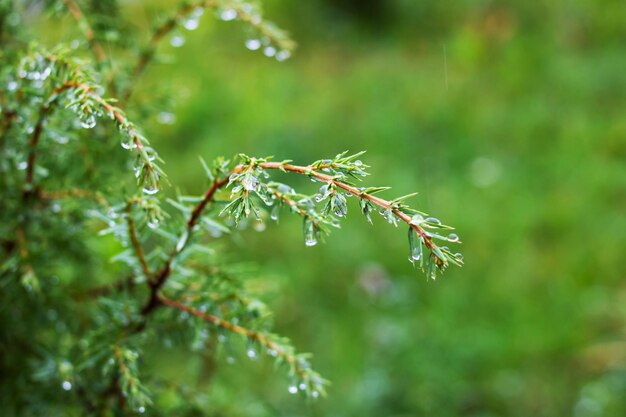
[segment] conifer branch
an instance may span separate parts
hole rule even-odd
[[[77,21],[78,25],[90,46],[97,62],[102,63],[107,59],[106,54],[101,44],[96,40],[95,33],[81,9],[79,5],[73,0],[64,0],[67,8],[74,19]]]
[[[145,256],[144,251],[137,235],[136,231],[135,222],[133,218],[132,210],[134,203],[132,200],[129,200],[125,208],[128,227],[128,234],[140,264],[142,271],[146,277],[150,277],[151,273],[147,262]]]
[[[282,31],[277,28],[271,23],[264,20],[258,7],[248,2],[225,0],[197,0],[183,4],[168,18],[153,30],[152,35],[147,45],[140,54],[138,59],[130,74],[128,86],[121,96],[123,101],[127,102],[134,90],[134,86],[152,60],[161,41],[185,19],[191,15],[194,19],[198,19],[206,9],[217,10],[222,10],[223,20],[240,20],[255,29],[268,47],[270,43],[275,44],[282,52],[281,57],[288,58],[296,44]],[[262,47],[260,40],[258,48]]]
[[[159,298],[160,303],[199,318],[220,328],[245,337],[250,341],[258,343],[263,349],[267,350],[269,355],[288,365],[293,378],[297,378],[298,382],[293,382],[289,389],[293,394],[294,387],[296,392],[300,390],[315,398],[321,395],[325,395],[325,385],[329,384],[314,371],[310,368],[310,364],[304,355],[299,355],[294,352],[292,347],[278,341],[277,337],[274,335],[256,331],[230,322],[212,314],[207,313],[190,306],[160,295]],[[248,355],[256,355],[256,353],[251,353]]]
[[[69,198],[84,198],[93,199],[97,201],[100,205],[108,205],[108,204],[105,198],[100,192],[81,189],[79,188],[73,188],[69,190],[49,191],[39,190],[38,193],[40,199],[45,200],[55,200]]]
[[[323,168],[311,166],[301,166],[288,164],[281,162],[262,162],[257,165],[258,168],[280,170],[313,177],[323,182],[331,183],[342,189],[348,193],[358,198],[367,200],[379,207],[387,210],[391,210],[395,216],[415,230],[429,248],[432,249],[436,246],[427,232],[421,226],[412,223],[412,216],[410,216],[398,208],[394,207],[393,202],[375,196],[367,193],[356,187],[339,180],[332,176],[318,171]],[[233,171],[233,173],[239,173],[246,169],[249,169],[250,165],[239,165]]]

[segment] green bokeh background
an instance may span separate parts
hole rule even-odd
[[[176,115],[173,125],[148,124],[145,132],[165,159],[170,181],[186,193],[201,193],[206,184],[198,159],[243,153],[305,163],[346,151],[368,150],[363,160],[372,166],[366,185],[392,185],[389,197],[420,191],[411,204],[457,227],[467,266],[450,270],[440,279],[431,283],[407,261],[406,231],[376,219],[373,227],[364,220],[352,200],[352,216],[323,245],[305,248],[299,220],[285,216],[262,232],[244,231],[231,243],[237,260],[260,265],[249,284],[275,311],[275,330],[291,338],[298,349],[313,352],[316,369],[333,382],[327,399],[311,404],[287,392],[288,381],[266,359],[252,362],[241,352],[232,366],[220,357],[216,371],[184,353],[160,370],[174,381],[198,381],[210,395],[210,405],[231,416],[626,416],[626,4],[622,1],[440,1],[298,2],[266,0],[266,14],[292,33],[300,47],[289,61],[281,63],[245,49],[242,27],[204,16],[195,32],[180,31],[187,43],[178,49],[164,43],[159,53],[172,61],[152,65],[138,87],[136,100],[163,93],[174,100],[152,102],[157,109]],[[167,7],[164,2],[125,5],[140,27]],[[314,184],[297,182],[313,192]]]

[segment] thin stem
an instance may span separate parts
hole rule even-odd
[[[334,178],[333,176],[319,172],[311,166],[300,166],[281,163],[283,162],[264,162],[257,165],[261,169],[278,169],[303,175],[311,176],[323,182],[332,183],[350,194],[359,198],[368,200],[373,204],[385,209],[391,209],[394,214],[401,220],[406,223],[415,230],[417,234],[421,237],[426,245],[431,249],[436,246],[425,230],[418,225],[411,223],[411,217],[399,209],[394,207],[392,202],[361,191],[356,187],[347,184]],[[233,172],[237,173],[243,171],[249,165],[241,165],[234,168]]]
[[[123,101],[127,102],[133,92],[137,80],[143,73],[148,65],[152,60],[158,46],[165,36],[174,29],[181,18],[198,8],[206,8],[215,6],[215,0],[205,0],[183,5],[169,18],[154,30],[151,38],[148,44],[140,55],[131,73],[129,83],[127,88],[122,95]]]
[[[150,277],[151,273],[147,262],[145,256],[144,252],[136,232],[136,228],[132,213],[133,202],[129,201],[126,206],[127,221],[128,227],[128,231],[130,239],[140,264],[143,272],[146,277]]]
[[[420,236],[427,247],[432,250],[436,246],[425,230],[418,225],[411,223],[411,216],[396,208],[392,202],[363,192],[357,188],[338,180],[334,177],[317,171],[331,166],[326,164],[315,166],[301,166],[278,162],[262,162],[253,166],[264,169],[275,169],[310,176],[324,182],[332,183],[347,192],[359,198],[368,200],[373,204],[385,209],[391,209],[394,215],[410,226]],[[227,175],[220,179],[215,179],[203,198],[193,210],[186,225],[185,233],[187,240],[191,239],[194,227],[197,223],[204,209],[213,199],[218,190],[228,184],[230,176],[252,168],[251,164],[237,166]],[[168,279],[172,269],[172,264],[177,254],[184,250],[184,246],[180,251],[172,251],[165,263],[149,283],[151,290],[149,301],[142,310],[142,314],[145,318],[160,305],[159,292]]]
[[[104,205],[108,205],[108,203],[102,194],[96,191],[93,191],[75,188],[69,190],[51,191],[39,191],[39,197],[43,200],[54,200],[68,198],[92,198],[96,200],[99,204]]]
[[[150,296],[148,301],[142,310],[142,314],[145,318],[160,304],[158,295],[159,291],[165,283],[171,272],[172,262],[179,251],[172,251],[162,268],[147,282],[150,287]],[[203,199],[192,212],[190,217],[186,224],[186,228],[183,233],[187,233],[187,239],[191,238],[194,227],[197,223],[203,210],[206,206],[213,198],[216,192],[222,187],[228,183],[228,176],[219,180],[217,178],[205,194]]]
[[[220,3],[215,0],[197,0],[181,6],[174,14],[155,29],[147,46],[140,55],[131,73],[130,81],[126,90],[121,96],[124,102],[128,101],[133,92],[136,81],[143,73],[148,65],[154,57],[155,52],[158,46],[165,36],[173,30],[181,20],[185,16],[197,9],[215,9]],[[250,11],[244,2],[233,2],[227,5],[237,13],[237,19],[244,22],[256,29],[261,37],[269,39],[279,45],[279,47],[287,50],[294,49],[295,43],[286,37],[277,36],[277,31],[273,26],[268,24],[256,14]]]
[[[222,319],[214,315],[209,314],[161,295],[160,294],[159,300],[162,304],[187,313],[228,331],[238,334],[258,343],[269,350],[273,351],[277,356],[290,365],[297,374],[302,377],[306,376],[306,371],[299,364],[295,355],[287,353],[279,344],[269,339],[266,335]]]
[[[90,25],[78,4],[73,0],[65,0],[66,6],[76,21],[77,21],[80,28],[89,44],[98,63],[103,63],[106,59],[106,54],[101,44],[96,40],[94,31]]]

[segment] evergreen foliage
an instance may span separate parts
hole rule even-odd
[[[133,103],[133,90],[164,39],[179,25],[193,31],[202,15],[212,13],[222,20],[242,22],[251,35],[245,46],[281,61],[290,57],[294,44],[285,33],[263,19],[258,5],[238,0],[185,1],[167,18],[158,22],[145,45],[125,20],[114,0],[86,2],[74,0],[38,2],[0,1],[0,111],[0,230],[1,256],[0,273],[0,372],[2,379],[0,398],[4,415],[103,415],[148,412],[155,415],[204,413],[207,408],[185,389],[168,385],[160,376],[142,373],[142,353],[147,346],[179,344],[198,354],[222,357],[233,348],[242,347],[250,359],[268,355],[288,376],[288,392],[314,399],[325,394],[328,382],[312,368],[309,355],[298,353],[287,339],[271,332],[271,317],[265,305],[244,291],[245,268],[215,246],[216,240],[278,218],[282,211],[302,217],[305,245],[314,246],[347,215],[350,196],[370,223],[376,212],[395,227],[403,223],[408,230],[410,261],[433,279],[450,264],[463,265],[462,256],[444,245],[460,241],[441,221],[405,204],[410,195],[388,200],[378,196],[389,187],[363,187],[357,182],[368,174],[359,154],[344,153],[306,165],[240,155],[231,160],[217,157],[210,165],[201,160],[198,171],[206,176],[207,191],[203,195],[166,197],[162,188],[169,186],[161,158],[133,120],[146,119],[153,107]],[[27,27],[29,15],[42,12],[67,24],[72,18],[79,31],[50,50],[29,39]],[[320,187],[316,194],[301,193],[282,181],[286,173],[307,176]],[[153,406],[154,399],[166,392],[179,398],[180,410],[164,410]]]

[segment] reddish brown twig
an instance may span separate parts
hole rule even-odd
[[[146,277],[150,277],[151,273],[147,262],[145,256],[141,243],[137,235],[136,230],[134,219],[132,213],[133,201],[129,201],[126,206],[126,210],[128,229],[129,236],[134,249],[140,264],[142,271]]]
[[[234,333],[238,334],[258,343],[262,346],[267,349],[287,363],[297,372],[299,376],[303,377],[307,373],[301,367],[297,360],[296,356],[287,352],[278,344],[270,339],[264,334],[233,323],[211,314],[209,314],[161,295],[160,294],[159,301],[161,304],[187,313],[228,331]]]
[[[422,238],[425,245],[431,250],[436,246],[425,230],[418,225],[411,223],[411,216],[394,206],[392,202],[363,192],[357,188],[341,181],[330,175],[318,171],[328,165],[312,166],[301,166],[288,164],[281,162],[264,162],[254,165],[258,168],[265,169],[276,169],[314,177],[321,181],[331,183],[356,197],[368,200],[373,204],[385,209],[391,209],[394,215],[407,224]],[[193,230],[206,206],[211,202],[217,191],[228,183],[230,175],[242,172],[247,169],[251,169],[252,165],[238,165],[227,175],[223,178],[215,180],[202,199],[194,209],[191,214],[184,233],[188,242],[191,237]],[[150,297],[141,314],[145,317],[160,305],[159,291],[166,282],[171,272],[172,262],[179,251],[172,251],[162,268],[157,272],[149,282],[150,288]]]

